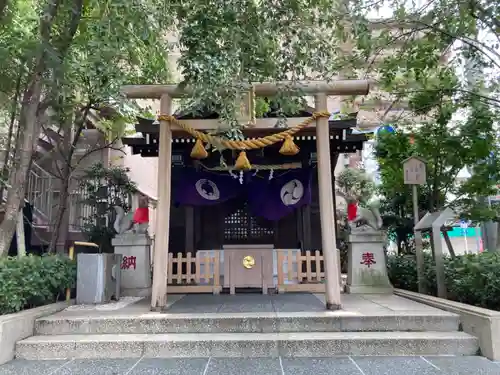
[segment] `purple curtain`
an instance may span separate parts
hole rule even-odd
[[[227,174],[221,174],[204,172],[188,169],[186,169],[177,184],[174,200],[176,205],[181,205],[204,206],[215,205],[236,197],[244,192],[244,185],[240,184],[238,180]]]
[[[268,220],[276,221],[290,214],[297,208],[311,203],[311,185],[312,169],[299,169],[286,172],[279,176],[270,180],[258,178],[254,178],[247,186],[249,207],[254,215],[263,217]]]

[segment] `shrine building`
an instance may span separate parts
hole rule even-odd
[[[263,83],[251,85],[248,98],[254,95],[269,98],[271,110],[261,118],[252,117],[252,102],[246,102],[246,125],[243,129],[245,141],[229,141],[211,133],[218,128],[218,114],[205,111],[179,111],[171,114],[172,100],[190,94],[173,85],[125,86],[122,91],[130,98],[160,99],[161,113],[157,119],[139,118],[135,128],[137,135],[123,138],[123,143],[131,148],[132,153],[145,158],[158,157],[158,202],[156,218],[152,295],[152,309],[165,308],[168,293],[218,293],[225,291],[236,293],[243,288],[256,288],[265,293],[272,288],[279,292],[300,291],[325,292],[327,309],[340,309],[340,263],[338,256],[334,171],[339,155],[361,151],[366,135],[353,133],[357,122],[356,113],[343,116],[327,113],[327,95],[367,95],[369,88],[367,81],[338,81],[332,82],[298,82],[302,95],[315,96],[315,108],[306,108],[293,116],[288,116],[282,125],[276,126],[278,109],[271,103],[279,88],[278,84]],[[206,146],[210,143],[217,145],[221,152]]]

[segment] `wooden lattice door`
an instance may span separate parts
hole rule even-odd
[[[270,244],[274,243],[274,223],[270,221],[252,215],[249,211],[247,203],[245,202],[230,210],[230,212],[224,217],[224,244]]]

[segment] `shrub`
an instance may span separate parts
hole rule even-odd
[[[418,285],[416,265],[416,260],[414,255],[388,255],[388,271],[389,277],[394,287],[417,292],[418,290]],[[430,294],[435,294],[436,289],[435,276],[435,269],[433,266],[433,261],[430,253],[424,253],[425,277],[425,282],[426,290],[430,292]]]
[[[0,314],[13,313],[25,309],[43,305],[55,302],[62,298],[67,287],[74,287],[76,283],[76,263],[63,256],[49,255],[40,257],[31,255],[20,258],[10,257],[4,258],[0,258]]]
[[[485,252],[480,254],[471,254],[458,256],[453,259],[445,257],[444,261],[447,292],[447,297],[451,300],[500,311],[500,253]],[[414,256],[389,256],[388,263],[388,271],[391,281],[395,287],[412,291],[418,291],[416,268],[416,261]],[[436,295],[436,280],[434,263],[430,254],[425,254],[425,283],[429,294]]]
[[[389,277],[392,283],[395,288],[403,289],[416,292],[418,290],[417,283],[416,261],[415,261],[414,257],[407,255],[389,255],[387,263]]]
[[[500,310],[500,253],[486,252],[478,255],[464,255],[448,261],[446,270],[447,284],[449,297],[457,301],[496,310]]]

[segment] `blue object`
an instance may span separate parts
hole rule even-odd
[[[495,161],[496,157],[495,152],[491,151],[488,156],[478,162],[481,164],[493,164],[496,160]]]
[[[379,127],[376,132],[376,135],[391,134],[392,134],[396,131],[395,130],[391,125],[384,125],[380,127]]]

